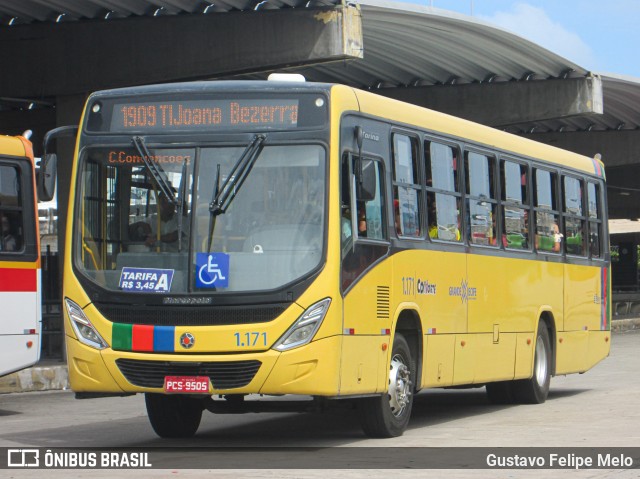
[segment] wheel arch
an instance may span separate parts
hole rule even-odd
[[[394,334],[402,334],[408,343],[412,357],[416,363],[415,390],[421,389],[421,384],[423,357],[423,334],[422,325],[418,311],[414,309],[404,309],[398,314]]]
[[[551,310],[544,310],[540,312],[539,318],[539,322],[542,321],[545,325],[548,331],[549,335],[551,351],[551,375],[555,377],[556,371],[556,359],[557,341],[556,343],[557,334],[555,318]]]

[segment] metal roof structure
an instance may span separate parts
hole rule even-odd
[[[295,69],[312,81],[344,83],[367,89],[510,81],[529,81],[584,76],[591,74],[588,70],[515,34],[472,17],[430,7],[379,0],[361,0],[360,4],[363,28],[364,58],[331,64],[321,64]],[[211,15],[234,11],[249,11],[267,9],[305,8],[341,4],[340,0],[56,0],[0,0],[0,28],[43,22],[91,21],[104,22],[119,18],[146,17],[169,15]],[[635,130],[640,128],[640,79],[603,74],[604,115],[567,118],[510,126],[516,132]],[[15,102],[4,102],[5,107],[24,107]]]
[[[586,76],[592,72],[515,34],[474,18],[448,11],[411,4],[374,0],[362,0],[364,58],[339,65],[320,65],[300,70],[310,80],[340,82],[371,89],[392,87],[512,81],[527,81]],[[601,74],[603,82],[604,114],[599,116],[579,117],[512,126],[519,131],[602,131],[640,128],[640,79],[606,74]]]

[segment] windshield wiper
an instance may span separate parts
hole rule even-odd
[[[221,187],[220,184],[220,165],[218,164],[212,199],[209,205],[210,216],[208,246],[207,251],[211,250],[216,217],[222,214],[224,214],[239,191],[252,169],[263,148],[263,145],[266,139],[266,135],[260,134],[256,134],[249,143],[231,170]]]
[[[178,200],[177,198],[178,206],[178,252],[182,252],[182,242],[183,220],[184,211],[185,203],[182,198],[185,198],[185,192],[187,179],[186,175],[187,171],[187,162],[184,160],[183,164],[180,183],[178,191]]]
[[[168,200],[174,207],[178,205],[179,201],[175,196],[170,182],[162,166],[155,163],[151,160],[151,154],[146,146],[144,138],[139,136],[133,136],[132,141],[136,149],[141,156],[144,163],[160,190]]]

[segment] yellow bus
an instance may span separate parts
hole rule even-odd
[[[78,398],[144,393],[151,426],[163,438],[195,435],[204,410],[220,413],[346,406],[358,411],[365,433],[376,438],[401,435],[408,425],[415,392],[428,388],[485,385],[492,402],[544,403],[552,375],[584,372],[608,355],[610,343],[609,260],[604,172],[601,162],[472,123],[338,84],[235,81],[146,86],[98,92],[89,97],[79,129],[72,179],[64,275],[67,353],[71,385]],[[268,397],[291,395],[291,400],[268,401]]]
[[[21,136],[0,136],[0,307],[2,314],[0,321],[0,377],[33,365],[39,360],[41,340],[41,297],[40,254],[37,215],[37,204],[35,186],[35,167],[32,144],[29,140],[30,132],[26,132]]]

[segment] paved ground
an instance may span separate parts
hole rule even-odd
[[[26,369],[4,377],[0,377],[0,394],[32,391],[63,390],[69,388],[68,375],[66,365],[63,361],[49,360],[38,363],[35,367]],[[617,332],[621,332],[635,330],[640,330],[640,318],[626,318],[612,321],[612,331]]]
[[[191,450],[195,447],[285,447],[344,448],[358,462],[358,448],[377,447],[385,461],[399,466],[392,470],[327,470],[323,469],[295,470],[272,469],[287,460],[280,452],[267,467],[256,452],[247,451],[241,463],[246,467],[258,466],[258,470],[216,471],[174,469],[143,471],[0,471],[1,477],[40,477],[46,472],[46,477],[149,477],[204,476],[220,478],[231,477],[342,477],[346,478],[397,477],[438,477],[457,478],[480,477],[519,478],[556,477],[567,474],[580,478],[640,478],[640,470],[591,470],[587,471],[521,470],[479,470],[402,470],[411,464],[398,458],[412,447],[436,447],[459,448],[467,446],[508,447],[640,447],[640,353],[640,330],[614,333],[611,356],[586,374],[554,378],[548,401],[544,405],[495,406],[488,403],[483,389],[427,391],[418,395],[410,427],[403,437],[389,440],[371,440],[363,436],[352,412],[329,414],[250,414],[238,416],[218,416],[206,413],[196,438],[170,442],[157,438],[148,424],[142,396],[76,401],[70,391],[57,391],[0,395],[0,447],[148,447],[171,446],[187,447],[176,460],[176,468],[199,460]]]

